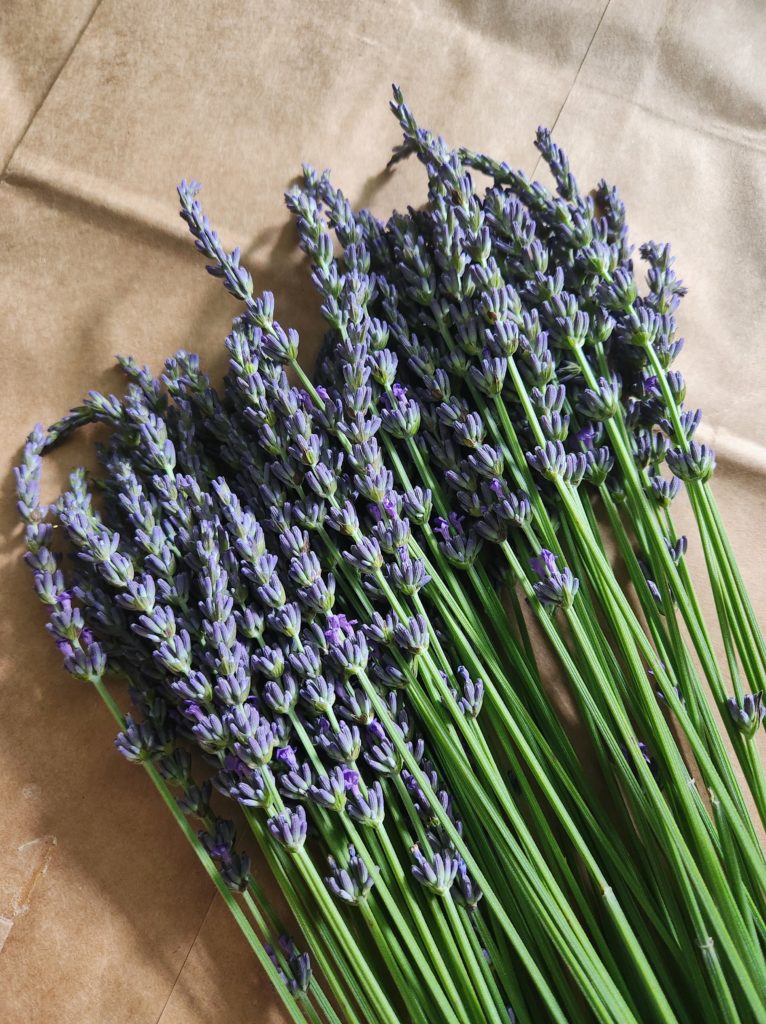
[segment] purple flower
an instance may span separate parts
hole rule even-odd
[[[285,811],[268,819],[267,825],[272,837],[290,852],[295,853],[301,850],[305,842],[308,828],[306,813],[302,806],[298,805],[295,809],[286,808]]]
[[[276,750],[276,759],[280,764],[284,765],[290,770],[297,771],[299,766],[296,755],[296,751],[294,747],[288,745],[280,747]]]
[[[334,896],[343,902],[350,905],[356,905],[366,897],[374,883],[374,879],[363,860],[357,854],[354,846],[348,846],[348,862],[346,868],[339,864],[333,856],[327,857],[331,874],[324,879],[327,887]]]
[[[550,551],[546,549],[542,549],[539,556],[530,560],[530,564],[537,575],[542,579],[544,579],[556,573],[556,556]]]
[[[355,635],[355,631],[354,627],[358,624],[356,620],[349,620],[345,614],[327,616],[327,627],[324,634],[328,644],[335,645],[339,645],[346,639],[352,639]]]

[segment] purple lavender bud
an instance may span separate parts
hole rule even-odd
[[[45,604],[54,607],[58,604],[65,592],[64,587],[65,586],[63,576],[60,570],[56,570],[52,574],[50,571],[36,572],[34,576],[34,586],[39,599]]]
[[[391,741],[385,734],[377,721],[372,721],[368,727],[368,746],[364,753],[364,759],[373,771],[379,775],[388,776],[398,775],[402,767],[402,758]]]
[[[142,612],[151,615],[155,607],[156,589],[153,577],[147,574],[138,579],[129,581],[125,591],[116,595],[115,600],[119,606],[130,610]]]
[[[334,575],[328,573],[326,579],[320,579],[308,586],[299,588],[297,594],[299,601],[309,616],[329,613],[335,605],[336,588]]]
[[[431,515],[432,503],[432,496],[430,490],[419,487],[416,487],[403,493],[402,498],[404,510],[408,518],[414,523],[418,525],[422,525],[428,521]]]
[[[618,412],[622,386],[620,378],[613,374],[610,380],[598,377],[598,389],[585,388],[582,393],[577,408],[587,417],[594,420],[603,421],[611,418]]]
[[[394,614],[390,612],[384,616],[378,612],[373,612],[370,622],[362,627],[365,634],[369,640],[382,646],[390,646],[394,643],[395,637],[395,627],[398,620]]]
[[[421,655],[428,650],[430,639],[427,619],[420,614],[409,618],[406,622],[400,622],[395,626],[394,635],[398,646],[414,656]]]
[[[331,645],[329,655],[333,665],[339,672],[343,678],[353,677],[362,673],[366,670],[369,656],[369,650],[364,633],[360,632],[355,634],[353,640],[344,639]]]
[[[244,639],[261,639],[264,627],[264,615],[259,611],[251,607],[248,607],[242,610],[235,610],[233,614],[237,627],[238,632]]]
[[[303,649],[299,651],[290,652],[289,658],[290,666],[297,675],[302,678],[313,678],[321,674],[322,670],[322,662],[316,648],[312,645],[304,643]]]
[[[388,554],[393,554],[399,550],[407,547],[411,538],[411,528],[409,520],[398,517],[393,495],[388,495],[383,500],[391,511],[373,526],[373,532],[380,545],[382,550]],[[381,502],[381,506],[372,508],[372,516],[381,516],[380,508],[385,511],[386,506]]]
[[[273,724],[262,720],[254,732],[249,735],[241,742],[235,742],[234,747],[235,752],[244,764],[253,769],[261,767],[270,761],[277,741],[277,737]],[[193,731],[197,732],[197,725]]]
[[[471,878],[464,860],[459,856],[457,871],[452,891],[454,899],[469,911],[474,911],[483,895],[482,891]]]
[[[419,765],[425,755],[425,744],[422,737],[413,737],[412,733],[413,727],[406,719],[406,713],[403,713],[397,720],[398,726],[403,736],[407,740],[406,745],[409,752]],[[395,696],[395,692],[391,692],[388,696]]]
[[[359,788],[354,788],[348,793],[347,806],[348,812],[357,824],[376,829],[382,825],[385,815],[385,807],[382,787],[376,780],[367,789],[364,795]]]
[[[631,438],[633,453],[638,464],[642,466],[657,465],[665,459],[670,443],[666,435],[658,431],[639,429],[632,434]]]
[[[257,585],[266,585],[272,577],[276,568],[278,561],[277,555],[263,553],[254,562],[246,567],[245,574],[248,579],[252,579]]]
[[[101,680],[106,669],[107,660],[101,644],[91,642],[80,648],[74,650],[64,658],[65,669],[78,679],[95,684]]]
[[[465,717],[474,719],[480,714],[484,696],[484,682],[480,679],[472,680],[464,666],[459,666],[456,671],[456,677],[460,681],[462,693],[452,689],[452,694]]]
[[[332,683],[328,682],[322,674],[308,678],[298,693],[302,701],[315,715],[327,715],[335,702],[335,690]]]
[[[650,493],[660,507],[667,508],[680,491],[681,484],[680,480],[677,476],[673,476],[670,480],[665,479],[657,473],[651,473],[649,477],[649,481],[651,489]]]
[[[357,624],[357,620],[349,620],[345,614],[327,616],[327,627],[324,632],[325,641],[330,645],[335,645],[343,643],[347,639],[352,639],[356,636],[355,628]]]
[[[250,662],[252,670],[260,673],[268,679],[279,680],[285,671],[285,655],[280,647],[264,646],[250,657]]]
[[[547,439],[563,441],[567,438],[569,432],[570,418],[568,414],[563,414],[556,412],[539,416],[541,428]]]
[[[296,525],[280,531],[279,544],[284,555],[290,559],[288,575],[291,580],[299,585],[308,586],[317,579],[321,571],[316,555],[309,551],[309,536]]]
[[[158,760],[157,767],[162,777],[171,785],[182,787],[188,786],[190,782],[191,757],[188,751],[182,748],[176,748]]]
[[[228,858],[220,867],[222,877],[227,886],[235,892],[245,892],[249,884],[251,864],[250,858],[245,852],[231,851]]]
[[[380,503],[393,488],[393,475],[391,471],[386,469],[376,470],[368,466],[363,474],[354,474],[354,484],[360,494],[369,501],[375,503]]]
[[[349,687],[345,684],[338,684],[336,688],[336,696],[338,703],[338,713],[342,719],[353,722],[360,726],[366,726],[374,716],[371,700],[364,691],[358,688]]]
[[[389,407],[381,409],[381,420],[383,429],[393,437],[401,438],[412,437],[417,433],[420,426],[421,418],[420,408],[417,402],[407,396],[403,388],[396,383],[388,396]]]
[[[403,689],[409,685],[411,678],[409,674],[405,671],[391,658],[387,656],[383,656],[372,662],[372,672],[374,676],[383,686],[392,688]]]
[[[85,627],[85,623],[80,609],[72,604],[69,599],[65,598],[60,601],[56,611],[51,614],[49,626],[49,631],[61,639],[77,643]]]
[[[466,568],[473,564],[481,549],[482,543],[481,538],[474,529],[465,530],[463,523],[463,519],[455,513],[451,513],[448,521],[438,518],[433,530],[442,537],[439,543],[439,548],[451,564],[461,568]]]
[[[451,888],[457,874],[460,860],[457,855],[448,853],[432,853],[430,860],[426,858],[416,844],[411,851],[413,860],[412,871],[413,877],[422,885],[437,896],[445,896]]]
[[[284,636],[291,639],[299,636],[301,624],[301,613],[299,605],[292,601],[291,603],[285,604],[283,608],[270,612],[267,618],[267,622],[270,627]]]
[[[115,740],[115,745],[118,751],[128,760],[135,763],[141,763],[155,760],[163,754],[162,743],[150,721],[137,722],[128,713],[125,717],[125,729],[119,733]]]
[[[304,845],[307,833],[307,822],[306,813],[303,806],[299,805],[293,809],[287,808],[283,812],[268,819],[267,826],[273,838],[290,852],[295,853],[300,851]]]
[[[348,863],[346,868],[342,867],[332,856],[327,857],[330,868],[330,875],[325,878],[325,883],[332,894],[344,903],[355,906],[364,900],[374,885],[374,879],[363,860],[357,854],[354,846],[348,846]]]
[[[579,588],[579,581],[567,567],[560,571],[556,567],[556,556],[550,551],[543,549],[538,557],[530,561],[533,570],[540,578],[539,582],[534,584],[534,592],[542,604],[549,607],[557,607],[570,608]]]
[[[327,522],[329,526],[346,536],[354,536],[358,533],[360,526],[356,511],[351,502],[347,501],[341,506],[333,507],[328,515]]]
[[[289,974],[282,969],[281,964],[272,947],[268,945],[264,947],[291,995],[297,997],[309,991],[312,974],[309,955],[305,953],[301,954],[293,941],[289,936],[281,935],[278,941],[287,963]]]
[[[257,769],[248,773],[246,777],[237,776],[232,779],[226,793],[243,806],[256,808],[269,806],[271,798],[267,790],[262,773]]]
[[[214,714],[207,715],[194,705],[189,704],[184,712],[189,719],[194,721],[192,730],[202,748],[209,752],[215,752],[225,749],[229,742],[230,737],[227,722]]]
[[[454,431],[461,425],[466,425],[465,432],[468,436],[484,432],[483,422],[478,413],[470,413],[470,407],[466,399],[455,395],[438,405],[436,409],[436,417],[440,423]]]
[[[264,605],[273,610],[278,611],[284,607],[287,597],[285,589],[280,579],[276,573],[273,573],[268,581],[257,588],[258,597]]]
[[[293,504],[293,515],[300,526],[309,531],[314,531],[319,529],[323,526],[326,515],[326,507],[323,501],[314,501],[309,498]]]
[[[287,671],[278,682],[271,680],[266,683],[262,692],[262,698],[268,708],[277,714],[286,715],[294,708],[298,697],[298,689],[296,681],[292,674]]]
[[[495,500],[492,506],[492,510],[498,518],[507,523],[521,528],[531,519],[531,504],[528,497],[524,492],[512,493],[508,491],[504,481],[497,479],[491,482],[489,489]],[[489,503],[490,495],[485,495]]]
[[[469,378],[481,393],[490,397],[499,395],[502,390],[503,384],[507,370],[507,360],[503,358],[492,357],[488,354],[481,359],[479,366],[471,366],[469,373]]]
[[[493,327],[485,330],[485,338],[490,352],[495,356],[506,360],[515,354],[519,345],[519,328],[512,320],[504,319],[495,323]]]
[[[726,705],[728,712],[738,731],[747,739],[752,739],[758,731],[766,716],[766,707],[763,703],[763,692],[759,691],[753,694],[745,694],[740,702],[735,697],[727,698]]]
[[[713,449],[707,445],[691,441],[688,453],[679,448],[671,448],[667,454],[667,465],[675,477],[688,482],[693,481],[705,482],[711,477],[716,465],[715,453]]]
[[[481,444],[469,455],[467,460],[473,471],[479,476],[489,480],[502,477],[504,469],[504,459],[500,450],[488,444]]]
[[[420,591],[426,584],[430,582],[431,578],[426,572],[423,562],[419,559],[412,559],[406,548],[401,548],[396,562],[388,568],[387,576],[394,589],[405,596],[412,596]]]
[[[630,310],[630,322],[628,330],[629,343],[641,348],[646,348],[656,343],[662,327],[662,319],[652,310],[646,306]]]
[[[574,439],[580,445],[581,449],[585,452],[593,450],[600,442],[603,438],[604,432],[603,424],[589,420],[583,428],[574,435]]]
[[[574,350],[581,348],[585,343],[589,335],[590,327],[590,316],[584,311],[578,310],[570,315],[562,316],[555,316],[550,324],[550,333],[557,346],[565,349]],[[544,307],[555,307],[558,296],[553,296],[549,303],[545,303]]]
[[[372,353],[370,357],[371,375],[373,379],[385,389],[390,388],[396,380],[398,362],[398,358],[395,352],[387,348],[383,348]]]
[[[160,644],[159,649],[153,652],[153,656],[157,663],[173,674],[182,675],[188,675],[191,669],[191,641],[188,632],[182,629],[178,634]]]
[[[308,795],[313,802],[326,809],[342,812],[346,804],[348,787],[346,781],[343,768],[335,766],[325,775],[318,775],[315,783],[309,787]]]
[[[326,732],[317,732],[315,739],[316,744],[328,756],[333,760],[339,763],[355,762],[361,753],[361,739],[358,727],[354,723],[350,726],[344,721],[340,721],[335,728],[329,727]]]
[[[352,445],[351,451],[347,456],[350,466],[358,473],[362,474],[369,468],[378,473],[384,469],[384,459],[383,452],[376,438],[373,438],[366,442]]]
[[[669,388],[677,404],[681,405],[686,395],[686,383],[683,375],[680,371],[670,370],[666,377]]]
[[[264,355],[278,363],[293,363],[297,358],[299,346],[299,338],[297,332],[290,327],[286,333],[277,322],[272,322],[268,333],[264,333],[262,339],[262,347]]]
[[[559,441],[548,441],[544,447],[537,446],[532,452],[527,452],[526,457],[531,467],[547,480],[564,479],[567,470],[566,453],[563,444]]]
[[[457,443],[465,447],[473,449],[481,445],[485,437],[486,429],[483,419],[476,412],[471,412],[464,417],[452,423],[453,434]]]
[[[203,846],[212,859],[226,863],[231,855],[236,839],[236,833],[233,821],[222,819],[216,819],[214,829],[212,833],[206,830],[201,830],[198,834]]]
[[[218,677],[215,686],[215,693],[220,702],[227,706],[244,704],[250,693],[250,676],[241,665],[235,672],[224,677]]]
[[[667,537],[663,538],[667,549],[674,563],[678,565],[686,553],[688,546],[688,540],[686,536],[682,535],[675,542],[671,542]]]
[[[206,780],[200,787],[190,783],[185,786],[183,795],[176,800],[177,804],[184,814],[204,818],[210,809],[210,800],[212,793],[212,784]]]
[[[626,312],[631,311],[632,307],[638,296],[638,290],[631,270],[619,266],[614,272],[610,282],[602,285],[599,290],[599,297],[601,301],[608,309],[618,312]],[[651,344],[651,339],[644,343]],[[639,341],[633,341],[634,344],[639,344]]]
[[[375,574],[382,568],[384,561],[379,542],[375,539],[359,535],[349,550],[343,552],[343,557],[362,574]]]
[[[594,486],[599,487],[604,484],[614,465],[614,457],[609,447],[603,446],[595,450],[585,451],[586,467],[583,477]]]
[[[292,771],[297,771],[299,767],[296,755],[296,751],[294,747],[290,745],[286,745],[279,748],[276,752],[276,766],[282,766]]]
[[[541,389],[536,387],[531,390],[530,397],[538,412],[550,414],[561,412],[566,398],[566,389],[564,385],[558,384],[550,384]]]
[[[292,769],[279,776],[279,787],[282,795],[289,799],[296,800],[301,800],[306,798],[311,788],[312,780],[312,774],[309,766],[305,763]]]

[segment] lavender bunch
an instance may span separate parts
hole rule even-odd
[[[195,182],[180,185],[181,213],[212,273],[243,306],[226,341],[230,368],[222,389],[213,387],[195,357],[181,351],[159,377],[123,358],[129,382],[124,399],[94,394],[47,432],[32,432],[17,477],[30,565],[68,671],[95,687],[121,725],[117,749],[149,771],[297,1021],[677,1021],[766,1019],[764,855],[705,692],[709,686],[761,817],[766,815],[763,769],[756,752],[765,648],[708,486],[715,454],[693,440],[701,414],[686,408],[674,314],[683,292],[666,245],[644,245],[648,292],[637,286],[623,207],[615,190],[601,182],[594,195],[582,195],[564,154],[541,128],[536,141],[556,183],[557,195],[504,164],[448,144],[419,127],[396,88],[392,108],[405,137],[393,160],[415,153],[427,169],[427,203],[382,223],[309,167],[287,197],[328,327],[314,383],[299,363],[299,336],[276,321],[272,294],[257,295],[237,249],[228,253],[202,211]],[[68,491],[49,509],[39,503],[40,460],[45,449],[92,419],[108,425],[101,480],[74,473]],[[716,604],[727,664],[719,667],[669,510],[682,484],[692,499]],[[596,783],[549,698],[529,623],[531,614],[561,664],[589,738]],[[302,937],[299,948],[285,934],[222,807],[233,801],[287,899]],[[125,718],[102,682],[108,670],[126,677],[133,711]],[[76,555],[71,565],[52,553],[52,518]],[[630,601],[605,551],[614,543],[633,590]],[[482,195],[473,186],[472,169],[493,179]],[[192,754],[206,769],[202,784],[191,778]]]

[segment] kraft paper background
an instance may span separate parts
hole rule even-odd
[[[422,169],[412,160],[389,174],[382,170],[399,131],[387,108],[391,80],[399,82],[421,121],[457,142],[504,157],[531,173],[537,169],[533,130],[541,123],[553,126],[583,186],[604,177],[618,184],[628,205],[633,240],[672,240],[689,293],[680,318],[688,346],[681,364],[721,461],[715,488],[759,614],[766,618],[766,416],[766,248],[766,9],[760,0],[579,0],[314,2],[5,0],[0,11],[0,285],[0,436],[3,442],[0,628],[0,1017],[6,1024],[272,1024],[283,1019],[277,1002],[199,866],[143,774],[114,754],[112,723],[92,693],[63,673],[23,566],[9,473],[31,424],[55,420],[91,387],[113,391],[123,386],[112,356],[126,351],[155,368],[180,346],[198,351],[214,377],[224,369],[222,341],[236,305],[206,273],[176,212],[175,184],[184,175],[203,181],[206,209],[228,245],[240,244],[258,285],[275,290],[282,321],[301,329],[308,366],[318,337],[318,310],[280,196],[304,160],[332,169],[348,196],[381,214],[424,196]],[[52,495],[85,446],[69,443],[52,459],[45,486]],[[699,547],[692,542],[691,561],[699,568]]]

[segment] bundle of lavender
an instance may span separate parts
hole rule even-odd
[[[685,407],[674,314],[684,291],[666,244],[641,246],[648,285],[638,286],[621,200],[606,183],[584,196],[547,130],[536,142],[555,179],[557,194],[502,164],[420,130],[397,89],[391,106],[405,134],[394,160],[416,153],[428,173],[427,203],[382,223],[309,168],[287,198],[329,326],[313,384],[298,362],[298,336],[278,323],[271,294],[257,296],[237,250],[228,253],[202,213],[195,184],[180,185],[181,211],[210,270],[244,306],[226,341],[231,366],[222,391],[213,387],[194,356],[179,352],[157,378],[128,358],[119,360],[130,380],[123,398],[94,393],[51,429],[32,431],[18,473],[19,501],[35,583],[69,672],[93,686],[119,723],[118,750],[145,769],[207,869],[296,1022],[501,1024],[510,1020],[625,1024],[766,1021],[764,857],[749,807],[766,819],[766,788],[757,750],[766,649],[708,485],[715,453],[694,439],[701,413]],[[91,420],[108,426],[98,480],[76,470],[66,494],[48,507],[38,497],[42,454],[70,431]],[[690,496],[726,656],[719,665],[670,509],[682,486]],[[291,907],[294,937],[288,938],[227,815],[233,805]],[[557,658],[588,740],[587,758],[554,708],[539,656]],[[103,681],[108,672],[126,679],[133,710],[125,716]],[[477,193],[470,171],[488,174],[492,185]],[[727,750],[733,750],[750,793],[743,793]],[[53,553],[59,535],[75,557]]]

